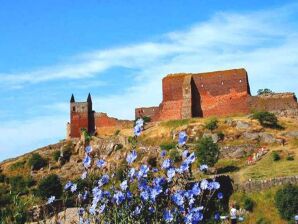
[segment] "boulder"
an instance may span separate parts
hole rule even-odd
[[[283,133],[282,135],[286,137],[297,138],[298,138],[298,129],[297,131],[295,130],[293,131],[291,131]]]
[[[250,127],[250,124],[249,123],[244,121],[238,121],[240,120],[236,121],[236,128],[239,129],[246,129]]]
[[[207,137],[211,137],[214,143],[217,143],[219,140],[218,134],[208,133],[204,133],[202,137],[204,138]]]
[[[251,132],[244,132],[243,134],[242,132],[242,137],[248,140],[258,140],[259,138],[259,133]]]
[[[265,133],[265,132],[263,133],[259,133],[260,139],[261,142],[266,143],[270,143],[268,144],[274,143],[276,142],[276,138],[271,134],[269,133]]]

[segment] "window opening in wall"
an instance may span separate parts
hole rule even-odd
[[[225,82],[221,81],[221,85],[225,84],[223,83]]]
[[[72,111],[75,112],[75,107],[74,108],[73,106]]]
[[[242,83],[242,80],[240,78],[239,83]]]

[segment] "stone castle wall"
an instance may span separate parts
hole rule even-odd
[[[170,120],[197,117],[222,116],[230,115],[247,114],[253,111],[287,111],[287,113],[295,114],[298,113],[298,108],[297,99],[293,93],[270,94],[259,96],[251,96],[249,82],[247,73],[245,69],[234,69],[230,70],[203,73],[191,74],[182,73],[180,74],[171,74],[162,79],[163,99],[159,107],[141,108],[143,112],[142,114],[135,113],[136,117],[145,116],[151,117],[153,121],[164,120]],[[155,108],[153,113],[151,108]]]

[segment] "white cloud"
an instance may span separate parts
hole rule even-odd
[[[67,115],[61,117],[57,116],[39,117],[33,119],[27,120],[2,123],[0,127],[0,143],[0,161],[6,158],[21,155],[36,148],[44,146],[48,144],[54,143],[61,139],[65,138],[66,132],[66,127]]]
[[[19,74],[0,74],[0,86],[5,87],[11,85],[17,86],[28,85],[53,80],[66,79],[74,81],[79,79],[78,84],[84,79],[99,77],[102,72],[114,67],[132,68],[133,71],[131,75],[134,81],[134,85],[124,88],[122,93],[117,95],[112,94],[105,97],[93,96],[95,110],[106,112],[115,117],[132,119],[134,115],[134,108],[138,106],[149,106],[158,105],[161,100],[161,78],[168,73],[187,72],[201,72],[243,67],[247,69],[252,90],[256,93],[257,89],[266,87],[276,91],[289,91],[298,92],[297,76],[298,66],[298,33],[297,24],[293,23],[293,17],[297,15],[298,4],[292,4],[282,8],[241,14],[233,13],[217,13],[210,20],[196,24],[184,30],[176,31],[162,35],[159,40],[116,48],[83,53],[72,58],[69,64],[53,66]],[[6,142],[6,148],[15,149],[19,146],[41,141],[49,136],[65,136],[65,120],[48,118],[39,118],[32,123],[20,123],[16,126],[1,127],[4,134],[0,140]],[[4,139],[10,136],[14,136],[18,133],[21,137],[18,143],[9,143]],[[56,108],[65,111],[68,107],[68,103],[58,102]],[[38,135],[30,134],[25,130],[35,130]],[[49,122],[53,122],[50,128],[46,127]]]

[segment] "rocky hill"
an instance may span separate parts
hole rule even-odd
[[[217,127],[212,131],[205,127],[211,119],[191,119],[149,123],[145,125],[144,130],[136,143],[132,139],[133,131],[129,129],[102,131],[100,136],[92,136],[90,141],[86,142],[86,136],[69,141],[65,140],[36,150],[14,159],[6,160],[0,164],[1,175],[7,179],[19,175],[32,178],[35,183],[24,196],[31,198],[30,206],[42,203],[39,199],[32,197],[31,193],[41,179],[53,173],[58,174],[63,183],[79,178],[84,169],[82,163],[86,145],[90,144],[93,148],[92,157],[104,159],[109,164],[106,171],[116,172],[120,169],[132,144],[137,144],[137,149],[139,156],[137,164],[150,163],[153,157],[160,164],[159,155],[164,148],[170,152],[176,151],[181,154],[181,149],[177,148],[178,133],[184,129],[188,135],[188,144],[189,150],[195,150],[197,141],[204,137],[211,137],[214,143],[218,144],[220,148],[220,158],[218,162],[208,175],[211,177],[215,175],[229,175],[233,180],[236,189],[254,194],[254,190],[260,191],[285,183],[297,183],[298,168],[297,164],[298,156],[298,120],[297,116],[287,117],[279,117],[279,123],[282,128],[265,128],[257,120],[253,120],[249,116],[241,117],[234,117],[218,118]],[[29,159],[35,152],[47,161],[46,165],[39,169],[33,169],[29,165]],[[280,156],[279,161],[273,161],[272,156],[273,151]],[[200,178],[200,174],[195,164],[194,173],[195,178]],[[271,181],[270,185],[260,184],[260,181]],[[289,178],[285,180],[275,181],[279,178]],[[253,214],[251,220],[256,220]],[[253,182],[258,188],[254,188]],[[67,158],[62,159],[67,154]]]

